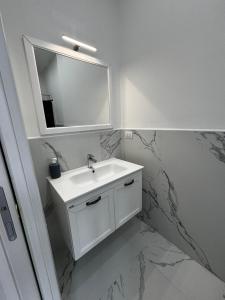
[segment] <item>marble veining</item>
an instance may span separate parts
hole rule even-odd
[[[120,145],[121,143],[121,134],[119,130],[116,130],[105,133],[102,133],[100,136],[100,145],[101,147],[106,153],[105,159],[111,158]]]
[[[71,286],[72,279],[72,275],[75,267],[75,262],[72,257],[71,253],[68,250],[65,256],[64,266],[58,279],[60,291],[63,299],[64,300],[67,294],[69,294]]]
[[[116,294],[117,291],[121,296],[123,298],[125,298],[124,285],[123,281],[123,277],[120,273],[118,281],[116,278],[114,281],[110,286],[108,289],[107,294],[107,300],[113,300],[115,299],[114,295]],[[99,298],[99,300],[102,300],[102,298]]]
[[[169,242],[157,232],[137,218],[134,218],[122,227],[110,237],[105,240],[81,259],[74,264],[67,252],[64,261],[65,266],[61,270],[59,276],[61,284],[63,299],[72,300],[150,300],[220,300],[224,299],[225,284],[206,269],[193,260],[174,245]],[[58,254],[58,260],[62,262],[62,255]]]
[[[59,162],[61,169],[62,172],[67,171],[70,169],[68,164],[65,158],[60,151],[57,151],[55,147],[51,144],[48,142],[44,142],[43,146],[46,147],[46,148],[51,150],[54,156],[55,157],[56,157]]]
[[[152,155],[158,159],[160,165],[159,169],[158,178],[147,179],[146,176],[143,180],[147,182],[147,188],[143,188],[143,193],[147,194],[150,204],[148,210],[145,210],[144,213],[145,219],[147,218],[151,221],[151,209],[158,209],[167,220],[173,225],[180,236],[188,245],[193,250],[196,255],[198,259],[203,265],[205,267],[212,272],[213,272],[206,254],[205,252],[195,240],[187,229],[179,216],[179,205],[178,196],[176,191],[175,186],[170,177],[163,164],[162,160],[157,152],[157,135],[155,130],[153,133],[153,137],[149,142],[144,138],[140,132],[134,131],[134,132],[139,138],[144,147],[151,151]],[[159,198],[157,190],[153,186],[154,181],[159,178],[167,184],[167,190],[161,201],[163,204],[161,205],[158,199]],[[168,206],[168,210],[164,209],[165,201]]]
[[[223,132],[199,132],[198,135],[198,141],[199,139],[200,141],[199,136],[201,137],[209,143],[209,150],[216,158],[218,160],[223,163],[225,163],[225,133]]]
[[[153,136],[151,140],[149,141],[148,141],[143,137],[145,136],[142,136],[140,132],[136,130],[133,130],[133,134],[137,136],[140,140],[141,142],[145,147],[145,149],[149,150],[160,162],[161,160],[161,159],[158,153],[157,145],[156,143],[157,133],[156,129],[154,132],[153,130]]]
[[[157,262],[151,259],[148,260],[153,264],[157,265],[161,267],[169,267],[167,266],[173,267],[177,264],[181,263],[188,260],[191,260],[191,258],[182,258],[184,259],[179,259],[175,261],[171,262]]]
[[[139,268],[140,279],[139,280],[139,295],[138,300],[143,300],[143,298],[145,290],[145,278],[144,280],[145,276],[146,266],[145,259],[143,251],[140,251],[137,257],[138,258]]]

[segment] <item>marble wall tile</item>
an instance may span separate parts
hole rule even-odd
[[[207,132],[149,131],[139,131],[133,130],[133,139],[122,139],[122,148],[123,158],[132,162],[144,165],[143,178],[143,211],[140,217],[147,223],[149,223],[167,238],[209,270],[221,278],[225,279],[225,268],[220,262],[224,260],[225,246],[225,240],[223,237],[223,228],[225,228],[225,220],[224,215],[225,207],[224,194],[225,162],[225,133]]]

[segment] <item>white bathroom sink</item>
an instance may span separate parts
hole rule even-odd
[[[51,185],[63,201],[66,202],[74,199],[112,182],[123,177],[133,173],[143,168],[143,166],[138,165],[125,161],[114,158],[97,163],[93,164],[94,172],[86,166],[80,168],[65,172],[63,172],[61,177],[56,179],[52,179],[48,178]]]
[[[85,186],[97,183],[114,176],[119,173],[126,170],[126,167],[120,165],[112,162],[102,166],[98,166],[94,167],[94,172],[88,168],[81,172],[70,177],[70,179],[76,187],[77,186]]]

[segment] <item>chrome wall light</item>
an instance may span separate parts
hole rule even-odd
[[[67,42],[73,45],[73,50],[75,51],[79,51],[80,48],[82,48],[92,52],[96,52],[97,50],[96,48],[92,46],[87,44],[74,39],[69,37],[65,35],[62,35],[62,39]]]

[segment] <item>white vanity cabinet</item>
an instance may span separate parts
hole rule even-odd
[[[79,201],[75,200],[67,205],[70,232],[67,232],[68,237],[71,241],[70,246],[72,245],[72,253],[75,260],[79,259],[81,257],[118,228],[142,210],[142,175],[140,171],[131,175],[130,175],[115,182],[107,187],[100,189],[80,198]]]
[[[63,236],[75,260],[77,260],[94,247],[118,228],[142,210],[142,166],[114,158],[94,164],[94,172],[86,167],[83,167],[63,173],[61,177],[57,179],[48,179],[50,183],[53,199],[61,225]]]
[[[94,195],[84,198],[82,203],[78,205],[70,205],[68,208],[69,219],[71,231],[72,241],[74,251],[75,259],[78,259],[86,253],[115,230],[113,189],[102,193],[94,193]]]
[[[137,173],[139,174],[129,176],[120,181],[118,185],[116,185],[114,192],[115,215],[116,229],[118,228],[125,223],[139,212],[141,211],[142,207],[142,179],[141,172]]]

